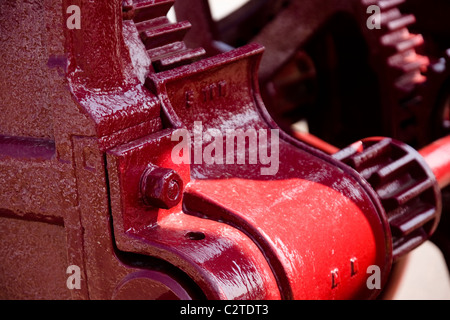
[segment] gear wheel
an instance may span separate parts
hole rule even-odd
[[[423,127],[427,128],[427,131],[430,135],[427,140],[432,141],[436,139],[450,134],[450,49],[447,49],[442,57],[432,62],[427,74],[427,86],[421,87],[421,93],[424,97],[423,102],[424,107],[426,104],[433,106],[432,121],[429,123],[423,123]]]
[[[305,1],[295,0],[261,1],[251,0],[243,7],[220,21],[212,21],[210,12],[206,10],[202,13],[189,10],[194,3],[200,3],[195,8],[207,8],[207,0],[179,1],[176,5],[177,17],[189,20],[195,26],[199,22],[205,30],[205,38],[188,36],[191,45],[201,45],[208,49],[207,41],[222,41],[234,47],[253,42],[257,42],[267,47],[260,66],[260,84],[265,103],[275,120],[288,132],[292,123],[302,118],[307,118],[312,133],[333,144],[343,147],[358,138],[376,135],[390,136],[415,146],[423,140],[417,124],[429,111],[419,107],[421,99],[417,89],[427,80],[423,74],[429,63],[428,58],[417,53],[423,42],[423,36],[409,32],[409,27],[416,21],[413,14],[402,14],[400,7],[406,0],[364,0],[342,1],[311,0]],[[381,11],[381,30],[371,30],[367,29],[367,7],[375,4]]]
[[[191,63],[203,57],[206,53],[203,48],[198,48],[192,49],[187,47],[183,39],[186,34],[192,25],[187,21],[172,23],[167,17],[167,13],[174,4],[175,0],[125,0],[123,3],[123,19],[133,21],[147,52],[152,64],[151,72],[158,72],[168,70],[183,65]]]

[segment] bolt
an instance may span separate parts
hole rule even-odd
[[[183,181],[177,172],[171,169],[158,167],[154,165],[150,165],[143,174],[141,180],[141,192],[143,200],[146,205],[152,206],[164,209],[169,209],[177,205],[181,201],[183,186]]]

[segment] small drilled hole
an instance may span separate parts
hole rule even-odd
[[[189,232],[185,235],[187,239],[194,240],[202,240],[206,237],[204,233],[200,232]]]

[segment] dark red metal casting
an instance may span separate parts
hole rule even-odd
[[[267,111],[260,93],[258,67],[263,60],[262,78],[271,76],[263,45],[251,44],[212,56],[211,50],[221,51],[219,43],[192,50],[182,39],[190,27],[190,22],[171,22],[164,16],[175,2],[170,0],[100,1],[46,1],[40,6],[25,2],[17,4],[0,3],[0,34],[9,34],[0,47],[2,56],[1,107],[5,117],[0,120],[0,256],[0,298],[12,299],[375,299],[388,279],[393,261],[419,244],[409,244],[419,234],[422,242],[433,233],[440,215],[439,191],[433,172],[442,186],[448,179],[448,159],[428,168],[412,148],[393,140],[365,140],[356,148],[341,151],[311,135],[307,144],[282,131]],[[180,143],[172,138],[181,132],[205,135],[216,132],[227,157],[226,134],[239,131],[265,134],[271,162],[249,162],[255,150],[246,141],[233,155],[231,163],[210,163],[206,161],[187,163],[173,161],[173,151]],[[66,8],[74,3],[82,9],[80,30],[65,28]],[[69,289],[67,283],[69,265],[80,268],[81,288]],[[370,288],[366,283],[371,265],[379,267],[381,288]],[[421,152],[429,160],[437,150],[448,150],[448,140],[443,140]],[[195,151],[205,152],[211,141],[205,138],[201,145],[190,144],[191,159],[196,159]],[[396,186],[405,184],[405,193],[391,195],[391,188],[380,187],[387,181]],[[416,84],[416,78],[407,77],[406,84]],[[276,2],[277,11],[285,7],[281,2]],[[282,50],[285,38],[276,43]],[[419,66],[411,73],[418,76]],[[244,163],[237,162],[242,153]]]
[[[447,136],[438,140],[434,142],[428,146],[420,150],[420,154],[424,157],[425,161],[430,165],[441,189],[443,189],[450,184],[450,161],[449,157],[450,153],[450,136]]]

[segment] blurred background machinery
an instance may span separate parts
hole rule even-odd
[[[450,12],[450,4],[444,0],[438,0],[429,5],[422,0],[392,1],[359,0],[349,1],[236,1],[234,9],[224,14],[219,1],[196,1],[185,2],[179,1],[176,5],[176,16],[193,22],[193,30],[187,34],[186,40],[190,45],[207,47],[212,55],[228,46],[235,47],[254,41],[264,45],[266,52],[262,60],[260,75],[261,91],[270,114],[285,131],[329,153],[335,152],[334,146],[341,148],[358,139],[370,136],[389,136],[405,142],[418,149],[450,133],[450,25],[446,17]],[[446,261],[450,266],[449,213],[443,215],[440,228],[433,239],[444,253]],[[378,5],[381,10],[381,29],[369,29],[367,23],[372,14],[366,10],[371,5]],[[444,213],[449,211],[450,188],[443,190]],[[197,8],[189,11],[187,6]]]

